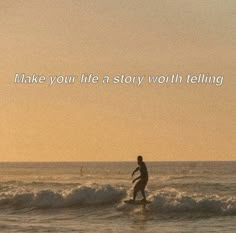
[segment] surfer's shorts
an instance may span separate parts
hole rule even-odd
[[[140,180],[136,183],[134,188],[137,190],[144,190],[148,182],[148,179],[142,179]]]

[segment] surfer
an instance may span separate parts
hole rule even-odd
[[[145,190],[145,188],[148,182],[148,173],[146,165],[143,161],[143,158],[140,154],[137,158],[137,162],[139,166],[133,171],[132,176],[138,171],[140,171],[140,176],[139,176],[132,181],[132,183],[133,183],[138,180],[140,180],[135,184],[134,188],[133,193],[133,201],[135,201],[138,190],[139,192],[140,190],[143,197],[143,201],[146,201]]]

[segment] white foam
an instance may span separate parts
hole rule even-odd
[[[191,194],[187,194],[173,189],[168,191],[161,191],[149,196],[148,199],[152,200],[152,204],[148,207],[156,212],[172,212],[170,213],[179,212],[189,212],[193,213],[196,212],[200,212],[216,214],[225,214],[236,215],[236,199],[231,197],[222,197],[214,195],[209,196],[203,196]]]
[[[64,191],[59,192],[51,190],[43,190],[35,192],[24,192],[21,190],[13,193],[9,192],[1,196],[0,201],[0,205],[6,205],[22,207],[39,207],[43,208],[52,207],[67,207],[75,205],[92,205],[107,204],[117,202],[123,198],[126,194],[125,190],[120,188],[116,188],[110,185],[99,185],[93,184],[88,186],[78,186],[77,188],[62,190]]]

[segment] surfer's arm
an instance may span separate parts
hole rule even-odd
[[[133,183],[137,180],[141,179],[141,176],[140,176],[136,178],[131,182]]]
[[[139,170],[139,167],[138,167],[133,171],[132,176]]]

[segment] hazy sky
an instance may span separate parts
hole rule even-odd
[[[12,161],[119,160],[134,160],[138,154],[142,154],[146,160],[236,160],[236,146],[235,75],[236,2],[224,0],[216,1],[157,1],[144,1],[140,0],[120,1],[103,0],[99,1],[75,1],[70,0],[60,1],[45,1],[1,1],[0,6],[0,77],[0,161]],[[219,87],[215,85],[143,85],[139,87],[132,85],[97,84],[93,85],[59,85],[50,87],[46,84],[38,85],[20,85],[14,84],[15,73],[50,75],[92,73],[102,76],[106,74],[156,75],[178,73],[183,75],[205,73],[216,75],[224,75],[224,84]]]

